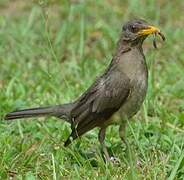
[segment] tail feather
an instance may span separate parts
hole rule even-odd
[[[10,120],[24,118],[38,117],[45,116],[49,116],[64,117],[68,118],[69,116],[70,108],[70,104],[63,104],[65,105],[61,105],[46,107],[42,107],[27,109],[20,110],[11,112],[5,115],[5,120]]]

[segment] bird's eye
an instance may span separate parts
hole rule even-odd
[[[135,33],[139,30],[138,29],[134,24],[131,28],[132,32]]]

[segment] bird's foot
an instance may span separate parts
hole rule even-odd
[[[113,156],[112,155],[109,159],[109,161],[115,165],[120,165],[121,162],[120,159]]]

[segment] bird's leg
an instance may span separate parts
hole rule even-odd
[[[103,153],[104,153],[105,157],[106,160],[110,160],[110,157],[106,146],[104,140],[105,140],[105,136],[106,128],[102,128],[99,130],[98,139],[101,145]]]
[[[115,157],[111,156],[113,157],[110,157],[106,146],[104,140],[105,140],[105,136],[106,128],[101,128],[99,132],[98,137],[100,143],[102,147],[102,150],[104,154],[106,162],[107,161],[109,161],[113,163],[114,164],[119,164],[120,162],[120,160]]]
[[[126,122],[124,122],[120,125],[119,130],[119,135],[122,141],[126,146],[127,149],[127,146],[128,148],[127,143],[125,139],[125,134]]]

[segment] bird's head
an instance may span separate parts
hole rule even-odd
[[[123,40],[126,41],[130,42],[132,44],[142,44],[144,40],[145,40],[147,36],[151,34],[160,35],[163,40],[165,40],[165,38],[164,36],[158,28],[154,26],[148,24],[146,21],[142,20],[133,20],[128,22],[123,26],[122,30],[123,36]]]

